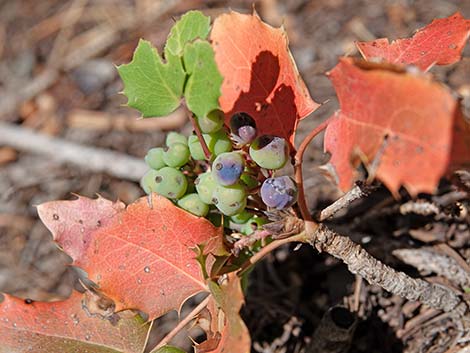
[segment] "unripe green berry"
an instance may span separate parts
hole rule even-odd
[[[255,231],[261,229],[262,226],[268,222],[266,218],[262,217],[255,216],[251,218],[242,226],[241,233],[246,235],[250,235]]]
[[[187,137],[182,134],[172,131],[168,133],[166,137],[166,146],[168,146],[169,147],[175,143],[181,143],[187,145],[188,143],[188,141]]]
[[[190,152],[191,157],[195,160],[204,160],[206,159],[202,146],[199,141],[198,137],[195,135],[190,135],[188,138],[188,145]]]
[[[236,185],[226,186],[219,185],[215,188],[212,201],[219,210],[222,213],[227,216],[232,216],[242,212],[246,206],[247,199],[246,195],[246,191],[244,186],[240,184],[234,184]]]
[[[178,168],[184,165],[188,162],[190,157],[190,153],[189,149],[187,145],[180,143],[176,142],[171,145],[165,149],[163,156],[164,161],[168,166]]]
[[[156,184],[155,179],[157,175],[157,171],[153,169],[149,169],[143,176],[140,181],[140,184],[143,190],[144,190],[146,194],[150,194],[151,192],[155,192]]]
[[[273,170],[282,168],[286,163],[289,157],[288,142],[283,138],[270,135],[262,135],[254,140],[250,146],[249,153],[250,157],[261,167],[267,169],[273,169]]]
[[[208,204],[212,204],[212,200],[214,191],[217,185],[218,185],[215,181],[211,172],[206,172],[199,175],[195,182],[197,192],[198,192],[199,196],[204,203]]]
[[[170,167],[165,167],[156,172],[155,177],[155,184],[154,191],[163,196],[172,199],[178,199],[182,197],[186,192],[188,184],[186,177],[182,172],[174,168]]]
[[[201,200],[198,194],[194,193],[186,195],[179,200],[178,199],[177,205],[182,208],[191,213],[197,216],[202,217],[206,216],[209,210],[209,206]]]
[[[149,167],[153,169],[158,170],[166,166],[166,165],[163,158],[164,150],[163,148],[160,147],[149,149],[144,159],[146,163]]]
[[[237,224],[245,224],[249,219],[253,217],[253,214],[250,212],[246,210],[244,210],[240,213],[232,216],[231,215],[230,220],[233,222]]]
[[[204,133],[214,133],[222,128],[222,127],[224,123],[224,114],[221,110],[217,109],[208,113],[207,116],[198,117],[197,120],[199,126],[201,131]]]

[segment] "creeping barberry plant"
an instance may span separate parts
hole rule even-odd
[[[211,24],[210,18],[197,11],[190,11],[180,18],[172,28],[162,54],[145,40],[140,40],[131,62],[118,67],[129,106],[140,111],[144,118],[165,116],[181,107],[186,110],[194,131],[189,137],[170,131],[164,147],[151,148],[144,159],[150,170],[141,178],[141,186],[148,195],[127,206],[101,198],[91,199],[80,197],[73,201],[53,201],[38,206],[39,215],[59,245],[87,275],[83,289],[62,302],[44,303],[25,301],[6,295],[0,306],[0,352],[143,352],[151,322],[171,310],[179,310],[187,299],[200,292],[208,294],[175,329],[154,347],[147,347],[152,353],[181,352],[179,348],[168,346],[169,340],[186,324],[193,320],[206,331],[206,341],[195,345],[195,352],[245,353],[250,351],[250,335],[239,314],[244,299],[241,282],[253,265],[276,247],[291,242],[307,243],[344,261],[352,272],[393,293],[457,315],[468,314],[469,305],[452,289],[399,273],[375,259],[346,236],[337,234],[322,222],[352,199],[361,197],[370,186],[367,181],[353,186],[359,175],[356,171],[361,163],[369,170],[369,177],[383,183],[395,196],[402,186],[412,195],[434,192],[440,179],[456,168],[470,166],[470,133],[457,99],[448,87],[436,81],[427,70],[435,65],[457,62],[470,33],[470,22],[458,14],[434,22],[416,33],[413,38],[389,43],[386,39],[356,44],[365,59],[345,57],[328,73],[339,98],[340,110],[312,131],[298,147],[294,145],[297,124],[317,108],[298,72],[288,49],[286,32],[262,22],[256,13],[247,15],[231,12],[220,16]],[[325,150],[331,153],[330,172],[346,194],[314,219],[307,206],[302,173],[302,159],[309,142],[325,129]]]

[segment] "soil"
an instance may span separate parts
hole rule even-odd
[[[192,128],[185,119],[177,116],[166,125],[156,123],[143,130],[128,122],[138,117],[137,113],[122,106],[126,99],[117,93],[123,88],[113,65],[128,62],[139,38],[144,37],[161,48],[174,18],[191,9],[200,9],[213,16],[231,9],[247,13],[252,10],[252,1],[160,1],[167,8],[149,21],[125,22],[129,14],[144,18],[153,1],[139,0],[91,0],[81,5],[79,1],[57,0],[0,0],[0,95],[10,100],[0,99],[0,120],[84,145],[105,148],[142,158],[149,148],[163,145],[166,129],[176,129],[188,133]],[[323,352],[380,353],[451,353],[466,345],[470,334],[463,322],[414,302],[407,301],[368,284],[351,274],[343,263],[326,254],[319,254],[309,246],[279,248],[257,266],[251,274],[242,313],[252,336],[254,352],[275,353],[314,352],[308,350],[309,342],[329,340],[339,326],[345,339],[342,349]],[[43,155],[23,151],[0,145],[0,291],[35,300],[53,300],[69,296],[78,275],[67,265],[70,259],[55,246],[49,233],[38,219],[35,205],[51,200],[73,198],[72,193],[93,197],[97,194],[109,199],[130,203],[144,194],[137,182],[87,170],[72,164],[63,164]],[[413,1],[333,0],[293,1],[265,0],[253,4],[264,21],[276,26],[284,24],[297,65],[315,101],[326,103],[301,123],[296,142],[337,109],[334,89],[324,74],[336,64],[340,55],[358,55],[353,41],[387,37],[393,39],[409,35],[435,18],[448,16],[458,11],[470,19],[470,1],[419,0]],[[331,227],[361,244],[372,254],[387,264],[412,276],[455,287],[452,276],[433,273],[431,264],[442,256],[459,261],[466,275],[470,254],[469,198],[466,192],[458,192],[455,184],[444,180],[436,195],[419,195],[419,200],[431,202],[439,207],[438,214],[422,215],[406,212],[402,206],[411,200],[404,190],[400,200],[395,200],[385,188],[379,188],[328,222]],[[342,195],[318,167],[329,161],[319,137],[308,150],[304,167],[309,207],[314,214]],[[457,91],[470,85],[470,46],[466,47],[463,60],[458,64],[432,69],[433,74]],[[13,100],[7,93],[17,93],[49,68],[56,73],[50,83],[11,109],[6,109]],[[419,270],[394,256],[394,250],[407,248],[427,252]],[[175,314],[159,319],[159,332],[153,339],[157,339],[176,322]],[[67,10],[72,6],[85,6],[76,19]],[[176,339],[177,344],[187,347],[190,341],[180,334]],[[320,330],[326,325],[334,325],[330,331]],[[85,47],[97,52],[88,56]]]

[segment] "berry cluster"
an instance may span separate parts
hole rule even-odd
[[[165,148],[151,148],[144,159],[151,169],[142,177],[141,184],[146,193],[155,192],[176,202],[178,206],[198,216],[207,216],[211,209],[216,209],[225,216],[229,217],[230,228],[236,229],[243,234],[249,234],[266,222],[266,218],[255,216],[255,210],[274,209],[281,210],[291,206],[297,201],[297,189],[294,181],[289,176],[273,177],[274,171],[283,168],[289,159],[289,147],[285,138],[269,135],[257,135],[256,121],[249,115],[242,112],[234,114],[230,121],[230,135],[224,125],[224,114],[218,109],[201,118],[196,119],[203,138],[211,154],[210,161],[206,157],[204,149],[196,135],[187,137],[172,131],[167,136]],[[261,196],[262,205],[257,195]]]

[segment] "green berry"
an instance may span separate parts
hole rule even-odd
[[[170,147],[172,145],[175,143],[181,143],[186,145],[188,144],[188,140],[187,137],[182,134],[172,131],[167,134],[166,141],[166,146]]]
[[[206,158],[202,147],[197,136],[195,135],[190,135],[188,139],[188,145],[191,157],[195,160],[205,160]]]
[[[163,148],[160,147],[149,149],[145,157],[145,161],[148,166],[153,169],[158,170],[166,166],[163,157],[164,152]]]
[[[149,169],[143,176],[140,181],[140,184],[145,193],[150,194],[151,192],[155,192],[155,190],[156,184],[155,179],[157,175],[157,171],[153,169]]]
[[[270,135],[262,135],[254,140],[250,147],[249,152],[250,156],[261,168],[270,169],[280,169],[285,165],[289,157],[288,142],[283,138]]]
[[[214,133],[222,128],[223,124],[224,124],[224,113],[220,110],[216,109],[208,113],[207,116],[203,116],[198,118],[197,121],[201,131],[204,133]]]
[[[204,138],[206,142],[211,153],[212,153],[216,156],[220,155],[219,154],[232,151],[232,142],[223,129],[222,129],[214,133],[208,135],[204,133]]]
[[[247,173],[243,173],[240,177],[240,179],[246,186],[248,190],[250,190],[256,188],[259,184],[258,180],[254,176]]]
[[[242,228],[241,231],[242,234],[249,235],[253,233],[255,231],[259,229],[265,224],[267,223],[267,222],[266,218],[262,217],[254,216],[245,223]]]
[[[250,212],[246,210],[244,210],[240,213],[232,216],[231,215],[230,220],[233,222],[237,224],[242,224],[246,223],[249,219],[253,217],[253,214]]]
[[[187,145],[180,143],[176,142],[166,148],[163,155],[163,159],[166,164],[171,167],[178,168],[184,165],[188,162],[190,157],[190,153],[189,149]]]
[[[170,167],[165,167],[156,172],[155,177],[155,184],[154,191],[163,196],[167,198],[174,199],[178,199],[182,197],[186,192],[188,184],[186,177],[182,172],[174,168]]]
[[[212,134],[203,134],[203,137],[207,145],[210,152],[216,156],[222,153],[232,151],[232,142],[223,130],[220,130]],[[199,141],[198,137],[195,135],[191,135],[188,139],[188,144],[191,156],[195,160],[205,160],[206,158],[202,146]]]
[[[182,208],[191,213],[197,216],[202,217],[206,216],[209,210],[209,206],[201,200],[198,194],[194,193],[186,195],[179,200],[178,199],[177,205]]]
[[[226,186],[219,185],[215,188],[212,201],[219,210],[222,213],[227,216],[232,216],[242,212],[246,206],[247,199],[245,187],[240,184],[234,184],[236,185]]]
[[[211,172],[207,172],[199,175],[195,182],[197,192],[198,192],[199,196],[204,203],[208,204],[212,204],[212,200],[214,191],[217,185],[216,181],[215,181]]]

